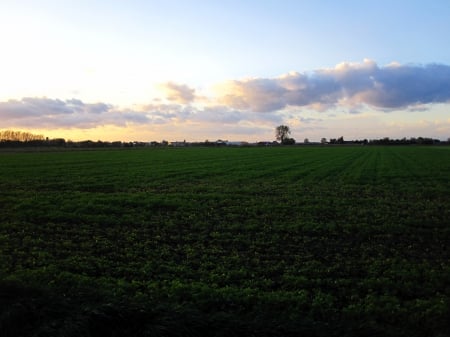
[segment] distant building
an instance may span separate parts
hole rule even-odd
[[[170,146],[177,147],[183,147],[188,145],[188,144],[185,140],[183,141],[178,141],[170,142]]]
[[[248,146],[249,144],[248,142],[244,141],[227,141],[226,144],[228,146]]]

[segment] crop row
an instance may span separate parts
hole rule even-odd
[[[5,289],[15,283],[18,295],[5,302],[0,322],[9,322],[9,332],[19,328],[11,318],[17,305],[23,305],[22,314],[45,298],[66,309],[59,318],[46,307],[41,308],[45,315],[37,320],[48,324],[29,323],[33,329],[49,329],[53,323],[60,334],[64,321],[74,320],[74,312],[84,312],[74,325],[93,332],[88,322],[100,323],[96,311],[112,322],[120,315],[145,316],[141,333],[157,330],[160,335],[179,334],[187,328],[194,335],[202,334],[206,324],[236,334],[272,335],[281,331],[285,335],[296,335],[300,330],[306,335],[355,335],[368,334],[399,335],[444,334],[450,329],[446,318],[450,315],[450,253],[447,247],[450,240],[450,152],[444,148],[401,147],[397,148],[367,147],[279,148],[162,149],[116,150],[27,153],[0,153],[0,273]],[[30,286],[45,293],[28,293]],[[149,320],[161,328],[145,327]]]

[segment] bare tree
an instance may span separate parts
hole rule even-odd
[[[276,139],[280,141],[282,142],[280,143],[284,143],[286,139],[287,139],[291,132],[289,127],[285,125],[281,125],[277,127],[276,127],[275,131]]]
[[[37,140],[41,141],[45,139],[43,135],[36,135],[28,132],[9,130],[3,130],[5,131],[0,131],[0,141],[21,141],[19,142],[35,141]]]

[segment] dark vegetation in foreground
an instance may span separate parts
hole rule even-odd
[[[353,147],[163,148],[154,149],[44,152],[0,152],[0,336],[450,336],[450,296],[450,147]]]

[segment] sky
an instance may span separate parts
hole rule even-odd
[[[450,137],[450,45],[448,38],[450,30],[450,0],[380,0],[376,1],[332,0],[126,0],[1,0],[0,8],[0,130],[12,129],[74,140],[173,141],[198,141],[224,139],[232,141],[274,141],[276,125],[287,124],[297,142],[343,137],[347,140],[358,139],[428,137],[446,140]]]

